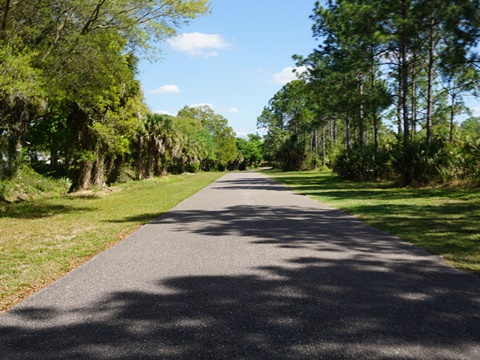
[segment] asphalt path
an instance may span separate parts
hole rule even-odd
[[[480,359],[480,279],[450,267],[441,258],[367,226],[353,217],[296,193],[254,171],[228,174],[151,223],[143,227],[120,243],[19,304],[0,316],[0,359],[262,359]]]

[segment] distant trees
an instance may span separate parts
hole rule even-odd
[[[208,0],[93,0],[19,1],[0,0],[0,179],[14,177],[26,157],[37,158],[41,154],[49,153],[50,171],[56,174],[62,161],[61,169],[72,178],[72,191],[103,185],[105,174],[112,172],[130,150],[130,143],[142,125],[141,120],[147,111],[136,75],[136,52],[151,52],[153,45],[175,34],[175,30],[179,25],[208,12]]]
[[[244,170],[250,168],[256,168],[260,166],[263,159],[263,143],[260,135],[255,134],[248,134],[248,139],[240,138],[236,138],[236,146],[238,150],[238,156],[233,166],[237,169]]]
[[[206,145],[206,155],[203,159],[201,168],[207,170],[212,169],[226,169],[227,165],[235,160],[237,156],[237,152],[235,134],[232,128],[228,124],[227,119],[222,116],[217,114],[208,106],[201,106],[192,108],[186,107],[179,111],[178,117],[182,117],[196,123],[205,130],[200,135],[199,140],[203,141]]]
[[[317,1],[312,17],[314,37],[321,41],[321,45],[306,59],[296,55],[297,64],[308,67],[308,73],[301,79],[288,84],[274,96],[258,119],[259,126],[267,129],[266,143],[271,150],[270,157],[285,169],[313,168],[322,163],[332,167],[343,176],[355,179],[395,178],[405,185],[436,180],[445,180],[449,177],[474,177],[468,165],[452,166],[461,156],[455,157],[475,145],[459,133],[464,129],[456,125],[455,120],[459,114],[466,111],[462,99],[465,94],[476,94],[479,82],[478,56],[475,51],[480,35],[479,18],[480,4],[479,0],[429,1],[330,0],[324,7]],[[301,104],[298,109],[292,110],[295,104]]]

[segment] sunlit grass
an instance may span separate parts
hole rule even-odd
[[[356,216],[378,229],[394,234],[408,242],[425,248],[432,252],[442,256],[457,268],[473,272],[480,275],[480,188],[474,188],[399,188],[387,183],[357,183],[343,180],[329,172],[289,172],[267,171],[266,174],[300,193]]]
[[[223,173],[200,173],[194,175],[188,174],[127,183],[114,187],[108,192],[85,193],[72,196],[56,196],[49,198],[42,198],[16,203],[0,205],[0,312],[35,290],[56,279],[98,253],[110,247],[141,226],[160,215],[220,177]]]

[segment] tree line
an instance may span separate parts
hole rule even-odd
[[[146,178],[170,171],[177,172],[224,168],[244,161],[237,149],[235,135],[225,119],[208,108],[183,108],[176,117],[152,114],[146,106],[137,74],[138,58],[144,57],[156,58],[161,42],[176,34],[176,29],[197,17],[210,13],[208,0],[76,0],[22,1],[0,0],[0,181],[17,178],[22,166],[30,165],[43,174],[71,179],[71,191],[86,189],[117,181],[127,169],[137,179]]]
[[[325,5],[317,2],[311,16],[313,36],[321,43],[308,57],[293,55],[298,65],[308,70],[298,78],[286,85],[274,95],[258,118],[258,127],[266,129],[265,144],[265,156],[282,168],[292,170],[317,168],[320,164],[331,167],[343,177],[361,180],[394,179],[405,185],[463,178],[480,180],[480,133],[479,118],[471,117],[459,124],[459,120],[468,116],[469,111],[464,102],[465,96],[477,96],[480,82],[479,59],[477,48],[480,35],[480,3],[476,0],[336,0],[328,0]]]

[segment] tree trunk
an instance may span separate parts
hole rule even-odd
[[[167,169],[168,165],[167,158],[167,153],[166,151],[161,154],[160,153],[159,166],[159,176],[163,176],[167,174]]]
[[[408,92],[409,88],[408,83],[408,67],[409,69],[408,60],[408,41],[407,26],[406,21],[408,13],[407,8],[408,4],[408,0],[402,0],[402,16],[403,24],[402,22],[401,41],[401,71],[402,85],[401,83],[402,91],[402,111],[403,125],[404,143],[406,144],[409,140],[410,135],[409,132],[410,125],[409,122],[408,103],[409,99]]]
[[[91,185],[95,188],[101,188],[105,186],[104,173],[105,175],[105,153],[99,149],[96,152],[96,160],[95,160],[92,168],[92,172]]]
[[[337,120],[335,119],[331,121],[333,121],[333,142],[335,148],[337,144]]]
[[[72,173],[72,185],[69,192],[71,192],[88,189],[91,184],[92,171],[94,162],[95,140],[91,132],[90,127],[92,121],[89,115],[78,104],[74,102],[69,105],[69,110],[70,112],[67,118],[67,123],[68,125],[76,135],[76,138],[74,146],[75,152],[74,164],[74,169]]]
[[[426,141],[428,146],[430,146],[432,134],[431,134],[433,111],[433,92],[434,70],[434,42],[435,28],[436,24],[434,15],[433,14],[430,23],[429,49],[428,61],[427,76],[427,104],[426,127]]]
[[[413,56],[412,77],[412,87],[411,106],[412,128],[414,134],[416,134],[417,120],[417,95],[416,62],[416,52]]]
[[[351,146],[350,129],[350,120],[348,112],[345,115],[345,149],[349,150]]]
[[[322,166],[326,167],[326,143],[325,130],[326,126],[323,126],[322,129]]]
[[[118,155],[110,162],[112,163],[111,167],[108,172],[107,181],[108,185],[110,185],[118,181],[120,177],[122,168],[124,163],[124,156],[122,155]]]
[[[91,184],[91,178],[93,166],[93,161],[88,160],[86,161],[82,161],[78,163],[78,167],[74,174],[72,178],[72,184],[70,188],[69,192],[74,192],[82,190],[86,190],[90,188]]]
[[[148,179],[153,177],[153,168],[156,140],[154,136],[150,135],[148,142],[147,148],[146,171],[145,177]]]
[[[455,108],[455,104],[456,94],[452,94],[451,98],[450,115],[450,126],[449,141],[451,145],[453,142],[453,136],[454,124]]]
[[[154,157],[153,166],[153,170],[154,176],[161,176],[160,161],[160,152],[158,151],[156,151]]]
[[[408,47],[407,18],[408,12],[407,8],[408,4],[408,0],[402,0],[401,9],[402,20],[401,31],[401,62],[400,66],[402,83],[401,82],[402,92],[402,101],[403,133],[404,157],[403,176],[403,185],[409,185],[412,181],[412,176],[410,166],[406,158],[408,153],[408,147],[410,139],[409,126],[410,126],[409,121],[408,104],[409,98],[408,93],[409,89],[408,82],[409,68],[408,61]]]
[[[1,33],[0,38],[5,38],[5,33],[7,26],[7,24],[8,16],[10,8],[11,0],[6,0],[4,8],[4,13],[2,21],[1,29]]]
[[[15,178],[19,171],[20,167],[22,163],[22,151],[23,147],[20,135],[15,131],[11,131],[8,141],[8,158],[7,169],[6,174],[7,178]]]
[[[186,158],[183,156],[181,156],[180,161],[180,173],[182,174],[186,172],[186,168],[185,170],[186,164]]]
[[[397,98],[398,96],[397,105],[397,129],[398,135],[399,135],[403,134],[402,117],[402,105],[403,101],[402,86],[401,87],[402,79],[402,73],[400,68],[399,67],[398,80],[398,85]]]
[[[376,104],[375,99],[372,103],[372,112],[374,132],[374,160],[375,164],[374,169],[374,176],[376,180],[378,177],[378,167],[377,165],[379,145],[379,123],[377,114],[376,109]],[[375,69],[376,68],[372,68],[372,72],[371,81],[372,90],[374,91],[376,86]]]
[[[142,180],[144,177],[144,164],[145,160],[144,149],[144,138],[143,136],[138,139],[137,150],[137,158],[135,162],[135,173],[137,180]]]
[[[363,75],[361,72],[359,75],[359,95],[360,99],[359,108],[359,125],[358,142],[360,147],[363,147],[364,143],[364,107],[363,102],[364,92],[364,88]]]

